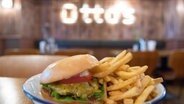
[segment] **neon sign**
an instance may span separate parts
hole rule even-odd
[[[89,24],[93,23],[94,22],[98,24],[100,24],[104,23],[104,21],[109,24],[116,25],[114,24],[122,23],[126,25],[130,25],[134,23],[135,23],[136,19],[135,15],[134,17],[135,12],[134,8],[133,8],[128,4],[125,2],[121,2],[107,9],[106,10],[99,5],[100,4],[95,4],[94,8],[90,8],[88,4],[83,4],[81,8],[77,8],[77,6],[75,4],[71,3],[66,3],[62,6],[60,14],[61,22],[65,24],[73,24],[77,22],[79,13],[81,13],[82,17],[81,17],[84,23]]]
[[[73,5],[75,4],[68,3],[63,5],[62,10],[60,14],[60,16],[62,20],[63,23],[67,24],[71,24],[76,23],[76,22],[78,18],[77,6]],[[70,16],[69,13],[67,11],[70,11]]]

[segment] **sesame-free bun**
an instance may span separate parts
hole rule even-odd
[[[94,56],[87,54],[83,54],[85,55],[77,55],[65,58],[57,61],[49,65],[41,74],[41,75],[40,79],[41,83],[50,83],[64,79],[67,79],[84,71],[92,68],[96,66],[96,64],[97,66],[99,62]]]

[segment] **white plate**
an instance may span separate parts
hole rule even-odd
[[[48,100],[43,98],[41,95],[40,90],[41,89],[40,82],[40,74],[33,76],[26,81],[23,85],[23,90],[26,96],[32,100],[35,104],[53,104],[54,102]],[[146,104],[152,104],[157,103],[163,99],[166,94],[166,92],[164,86],[162,84],[158,84],[156,87],[156,91],[158,92],[158,96],[153,99],[150,101],[146,102]]]

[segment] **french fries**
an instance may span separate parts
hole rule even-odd
[[[145,101],[152,99],[157,95],[157,92],[155,90],[155,86],[160,83],[164,81],[163,80],[162,78],[155,78],[157,79],[152,78],[149,76],[144,74],[145,72],[148,68],[149,67],[145,65],[143,66],[132,66],[128,65],[128,63],[132,58],[132,54],[130,52],[124,51],[123,51],[115,57],[106,57],[101,60],[100,59],[100,64],[90,71],[95,75],[93,76],[98,78],[100,83],[106,83],[106,98],[105,103],[108,104],[144,104]]]
[[[147,70],[148,66],[144,66],[140,68],[138,68],[135,70],[131,72],[121,71],[117,72],[116,74],[122,78],[124,79],[128,79],[134,76],[139,75],[142,73],[143,73]]]
[[[127,80],[122,83],[118,83],[108,87],[107,88],[108,91],[121,89],[122,88],[126,87],[131,84],[135,82],[137,78],[136,76],[134,77],[133,77]]]
[[[133,99],[124,99],[124,104],[133,104]]]
[[[150,93],[154,90],[155,86],[151,85],[147,87],[142,93],[135,101],[135,104],[143,104],[146,100]]]
[[[116,101],[127,98],[131,98],[135,96],[138,96],[140,93],[140,89],[136,87],[134,87],[130,89],[123,93],[121,92],[120,94],[120,92],[115,95],[114,93],[110,98],[111,99]]]
[[[119,60],[115,62],[112,63],[114,64],[110,64],[110,68],[109,66],[105,71],[98,73],[94,74],[95,77],[100,77],[98,78],[102,77],[101,78],[106,76],[112,73],[122,65],[128,63],[132,58],[132,54],[128,52],[125,56],[124,54],[124,58],[123,56],[122,59],[117,58],[119,59]],[[124,52],[125,51],[121,52],[124,53]],[[119,57],[118,55],[117,57]]]

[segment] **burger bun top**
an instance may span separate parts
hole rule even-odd
[[[41,74],[41,75],[40,79],[41,83],[50,83],[64,79],[67,79],[84,71],[92,68],[99,64],[99,62],[94,56],[87,54],[83,54],[85,55],[77,55],[65,58],[57,61],[49,65]]]

